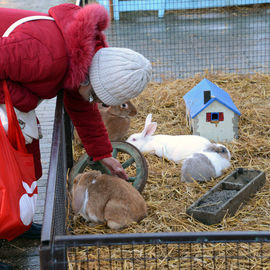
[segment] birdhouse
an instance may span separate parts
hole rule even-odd
[[[241,114],[233,102],[229,94],[207,79],[203,79],[203,80],[183,96],[186,106],[186,115],[188,124],[193,134],[202,136],[216,142],[230,141],[238,137],[238,125],[239,117]]]

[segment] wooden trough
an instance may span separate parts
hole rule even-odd
[[[246,202],[265,182],[266,178],[264,172],[258,170],[238,168],[232,173],[226,177],[211,189],[204,195],[194,203],[187,209],[187,214],[192,215],[196,219],[208,225],[216,224],[220,222],[226,214],[230,216],[234,215],[237,210],[238,210],[242,203]]]

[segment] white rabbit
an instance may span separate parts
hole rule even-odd
[[[200,151],[208,145],[212,143],[209,140],[203,137],[196,135],[156,135],[152,136],[157,128],[157,122],[151,122],[152,118],[152,114],[148,114],[147,118],[146,118],[144,130],[140,133],[132,134],[126,141],[130,143],[136,147],[143,153],[152,153],[160,157],[164,157],[169,160],[171,160],[178,163],[192,154]]]
[[[186,182],[192,182],[195,180],[202,182],[209,181],[213,176],[213,178],[221,176],[224,170],[230,167],[230,163],[231,155],[228,149],[224,145],[218,144],[212,144],[207,146],[204,150],[194,154],[184,160],[182,165],[182,169],[181,181]]]
[[[108,227],[112,229],[119,229],[127,226],[133,222],[137,222],[144,218],[147,214],[147,206],[142,196],[131,184],[120,178],[114,176],[103,174],[99,171],[92,170],[81,174],[78,174],[74,180],[72,190],[72,207],[75,214],[79,213],[87,220],[97,223],[106,222]]]

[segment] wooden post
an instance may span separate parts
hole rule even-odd
[[[109,0],[110,14],[111,20],[114,20],[113,6],[113,0]]]

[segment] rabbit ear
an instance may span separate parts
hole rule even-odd
[[[151,123],[152,118],[152,114],[151,113],[147,115],[145,122],[144,130],[142,132],[142,136],[145,137],[147,132],[148,127]]]
[[[143,137],[149,136],[153,135],[157,127],[157,123],[155,122],[151,122],[153,123],[148,124],[145,129],[143,133]]]
[[[147,115],[145,122],[145,129],[147,125],[151,123],[152,119],[152,114],[151,113]]]
[[[112,106],[103,106],[102,109],[106,112],[110,111],[112,108]]]
[[[109,111],[111,108],[111,106],[109,106],[103,103],[98,103],[98,109],[103,112]]]
[[[87,191],[86,186],[84,185],[76,185],[78,186],[74,187],[72,196],[73,194],[72,203],[72,208],[76,215],[79,212],[83,205],[83,204],[85,197],[85,191]]]

